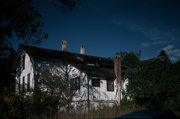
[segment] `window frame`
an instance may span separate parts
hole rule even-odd
[[[107,80],[107,91],[112,91],[110,92],[114,91],[114,85],[114,81],[112,80]],[[108,86],[113,85],[112,87],[113,89],[109,89],[111,88]]]
[[[77,77],[70,80],[70,86],[71,90],[80,90],[80,77]]]

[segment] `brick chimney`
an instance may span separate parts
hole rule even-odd
[[[85,48],[86,47],[82,46],[80,48],[80,54],[85,54]]]
[[[114,69],[115,75],[117,79],[117,83],[121,83],[121,58],[120,53],[116,53],[116,55],[114,61]]]
[[[115,89],[116,93],[115,98],[117,100],[117,104],[120,104],[121,94],[122,85],[121,82],[122,84],[121,77],[121,58],[120,53],[116,53],[116,55],[114,59],[114,72],[116,77],[115,82]]]
[[[61,45],[62,49],[60,50],[64,51],[67,51],[67,41],[63,40],[62,39],[62,44]]]

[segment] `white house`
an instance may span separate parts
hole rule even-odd
[[[70,85],[71,89],[75,91],[72,99],[72,103],[76,106],[81,102],[85,102],[89,105],[97,106],[99,104],[113,105],[114,103],[118,103],[122,97],[120,89],[121,90],[126,88],[127,80],[125,80],[124,75],[127,67],[121,65],[120,55],[116,55],[114,59],[100,57],[87,55],[84,54],[85,50],[85,47],[80,47],[80,54],[74,53],[67,51],[67,45],[66,41],[62,41],[62,49],[58,51],[59,50],[53,50],[24,45],[20,45],[18,50],[19,62],[17,67],[16,80],[16,93],[20,92],[23,90],[27,90],[34,89],[38,87],[42,87],[44,86],[43,90],[49,90],[45,85],[41,85],[41,80],[45,80],[45,81],[49,80],[48,78],[51,74],[58,77],[63,80],[65,75],[68,76],[68,80],[70,81]],[[43,74],[44,70],[46,72]],[[48,74],[47,72],[48,69]]]

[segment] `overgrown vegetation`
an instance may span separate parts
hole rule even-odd
[[[140,63],[140,61],[141,51],[137,52],[120,52],[122,61],[122,64],[129,67],[134,68],[138,67]]]
[[[120,106],[115,106],[111,107],[103,106],[103,105],[98,107],[98,109],[93,109],[88,112],[84,111],[79,111],[79,112],[71,110],[71,112],[67,111],[60,111],[57,106],[58,104],[57,99],[55,96],[54,98],[46,95],[47,94],[40,94],[39,92],[39,96],[31,95],[33,96],[26,96],[22,94],[20,95],[9,94],[1,95],[1,113],[0,111],[1,118],[10,119],[14,118],[21,119],[37,119],[41,118],[46,119],[56,119],[54,118],[65,119],[73,118],[76,119],[83,118],[87,119],[92,118],[113,118],[123,114],[137,110],[142,110],[143,108],[138,107],[134,105],[131,105],[125,101],[122,101],[122,105]]]
[[[38,92],[38,95],[37,93],[31,96],[27,96],[24,94],[17,95],[11,94],[7,94],[1,95],[1,118],[10,119],[15,118],[20,119],[24,119],[26,118],[31,119],[38,118],[43,115],[45,118],[45,116],[48,118],[53,118],[57,114],[59,103],[59,96],[50,96],[46,94],[48,93]]]
[[[148,109],[153,109],[170,110],[176,112],[180,112],[180,103],[179,105],[180,97],[180,88],[179,83],[180,75],[180,65],[179,61],[174,64],[170,62],[169,58],[165,52],[166,51],[161,51],[161,52],[157,58],[152,59],[144,61],[143,60],[137,68],[136,72],[132,73],[132,72],[127,75],[128,78],[129,76],[129,84],[127,88],[127,92],[126,94],[132,101],[134,103],[140,106],[144,106]]]

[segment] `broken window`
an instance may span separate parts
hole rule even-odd
[[[114,81],[110,80],[107,80],[107,91],[114,91]]]
[[[70,80],[70,82],[71,90],[79,90],[80,88],[80,78],[78,77],[76,78],[74,78]]]
[[[98,79],[92,79],[92,86],[95,87],[100,87],[100,80]]]

